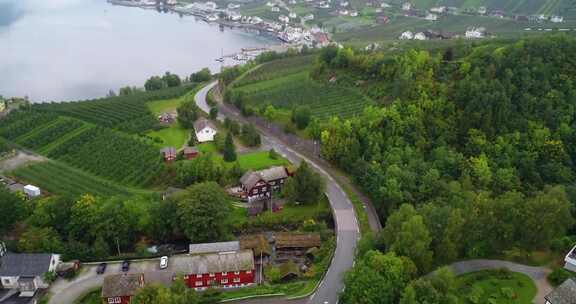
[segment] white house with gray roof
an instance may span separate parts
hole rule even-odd
[[[194,128],[197,140],[201,143],[204,142],[213,141],[214,137],[217,133],[217,129],[215,125],[211,122],[208,120],[204,118],[199,118],[194,124]]]
[[[60,255],[54,254],[17,254],[9,252],[0,257],[0,282],[3,288],[18,291],[21,297],[33,297],[38,289],[48,288],[49,284],[43,280],[44,273],[54,272],[57,266],[60,262]]]

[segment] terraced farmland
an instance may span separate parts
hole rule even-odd
[[[101,196],[110,196],[125,195],[129,194],[129,190],[118,186],[112,183],[61,163],[52,161],[46,161],[32,164],[19,168],[11,174],[23,181],[37,185],[49,192],[54,194],[69,195],[76,197],[88,193]]]
[[[332,116],[337,116],[346,118],[358,114],[368,105],[372,103],[370,99],[364,96],[359,92],[352,89],[321,84],[309,79],[308,72],[305,71],[294,74],[260,82],[241,87],[236,89],[245,93],[249,105],[258,107],[265,104],[271,104],[278,108],[291,109],[298,105],[307,105],[311,107],[312,113],[315,117],[322,119],[327,119]]]
[[[244,86],[253,83],[276,78],[308,70],[310,69],[315,59],[316,55],[310,55],[306,56],[299,56],[281,59],[260,65],[237,80],[234,84],[236,86]]]
[[[163,166],[158,149],[130,136],[104,128],[97,127],[88,130],[57,146],[47,155],[51,158],[60,160],[75,167],[80,168],[95,175],[130,186],[144,186],[150,184],[155,177],[161,172]]]
[[[74,102],[68,102],[48,104],[38,104],[34,105],[34,109],[41,111],[74,117],[97,125],[116,129],[133,133],[139,133],[153,128],[158,122],[146,104],[147,101],[172,99],[183,95],[195,87],[191,86],[172,88],[150,92],[146,92],[125,96],[119,96],[86,101]]]
[[[15,141],[23,146],[34,150],[38,150],[51,143],[83,126],[84,122],[75,119],[59,117],[53,123],[37,128],[21,137],[17,138]]]

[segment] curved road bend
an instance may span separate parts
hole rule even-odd
[[[336,224],[337,236],[337,243],[333,259],[330,266],[318,288],[313,295],[309,298],[299,302],[314,304],[334,304],[338,302],[338,295],[344,289],[343,278],[344,273],[353,266],[355,249],[357,241],[360,236],[359,227],[352,204],[345,193],[335,181],[332,176],[313,161],[283,144],[282,142],[272,136],[266,131],[256,126],[262,134],[262,138],[263,144],[268,144],[282,155],[295,164],[304,159],[321,174],[326,179],[326,194],[330,202]],[[210,108],[205,100],[208,93],[218,82],[213,82],[202,89],[196,94],[195,99],[196,103],[200,109],[209,114]],[[278,299],[269,301],[262,299],[248,302],[255,303],[279,303]],[[230,119],[246,122],[240,115],[233,115],[237,113],[232,113]],[[222,113],[218,113],[218,120],[223,121],[225,117]]]

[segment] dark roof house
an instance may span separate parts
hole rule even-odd
[[[55,266],[56,261],[53,258],[54,254],[17,254],[9,253],[0,258],[0,277],[30,277],[41,276]]]
[[[576,304],[576,280],[573,278],[569,278],[549,294],[545,296],[546,304]]]

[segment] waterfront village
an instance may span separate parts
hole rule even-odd
[[[192,2],[185,0],[108,0],[113,4],[156,9],[161,7],[165,11],[172,11],[182,15],[193,15],[211,23],[217,23],[221,26],[240,27],[271,35],[277,38],[290,47],[301,46],[320,48],[333,43],[331,30],[324,25],[329,19],[346,18],[371,18],[374,26],[386,26],[393,17],[400,16],[428,21],[430,25],[450,16],[478,16],[524,22],[535,26],[524,28],[524,31],[549,31],[566,21],[562,15],[528,15],[510,14],[501,10],[482,6],[475,8],[461,8],[446,6],[441,6],[422,9],[410,2],[405,2],[401,5],[391,4],[378,0],[368,1],[360,7],[354,7],[351,2],[343,0],[270,0],[266,2],[258,1],[251,3],[232,1],[222,1]],[[396,38],[400,40],[439,40],[463,38],[468,39],[478,39],[497,36],[486,30],[485,26],[471,24],[462,32],[455,32],[425,28],[418,30],[405,30]],[[244,52],[233,59],[240,60],[251,59],[250,54]],[[252,8],[246,11],[257,13],[242,15],[243,7],[248,5]],[[570,31],[570,28],[557,28],[558,31]],[[373,48],[378,44],[370,44],[366,49]]]

